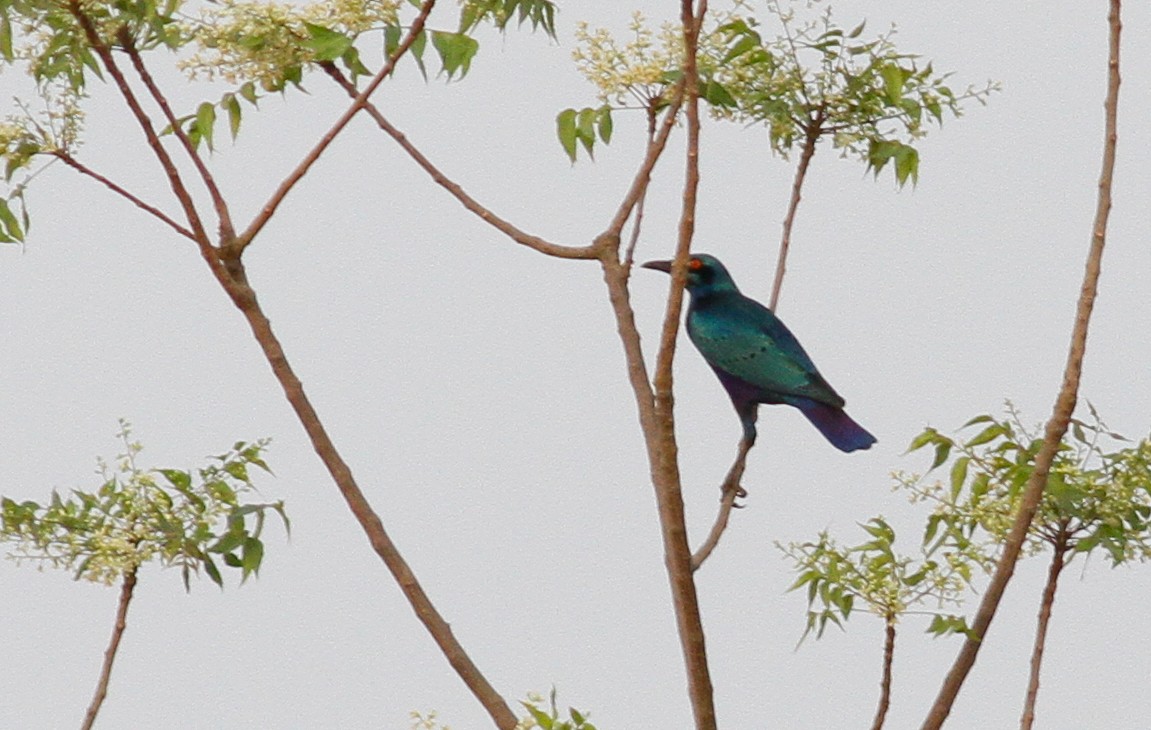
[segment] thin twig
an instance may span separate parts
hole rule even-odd
[[[126,627],[126,618],[136,583],[136,567],[126,570],[123,577],[116,616],[110,641],[106,649],[98,684],[81,726],[81,730],[90,730],[94,724],[103,702],[106,697],[111,674],[119,645]]]
[[[1035,717],[1035,710],[1040,683],[1040,675],[1047,634],[1060,575],[1066,564],[1065,556],[1069,549],[1069,534],[1064,526],[1053,544],[1053,553],[1038,615],[1036,632],[1030,664],[1029,681],[1020,726],[1021,730],[1031,730]]]
[[[287,195],[359,111],[365,107],[370,96],[392,72],[398,60],[411,46],[423,30],[427,18],[437,0],[424,0],[416,17],[394,52],[363,90],[355,98],[349,107],[286,178],[282,182],[244,232],[237,237],[234,244],[236,251],[230,255],[238,257],[266,224]]]
[[[178,169],[154,130],[150,118],[143,109],[115,60],[108,46],[101,38],[92,21],[83,10],[79,0],[69,0],[69,11],[79,22],[90,45],[112,77],[118,89],[144,133],[149,145],[167,176],[171,189],[184,211],[195,239],[203,252],[205,246],[210,247],[210,242],[192,198],[184,184]]]
[[[376,122],[380,129],[393,138],[402,149],[438,184],[446,190],[468,210],[516,242],[545,254],[567,259],[595,259],[597,254],[593,246],[563,246],[524,232],[474,199],[457,183],[448,177],[436,166],[408,139],[406,135],[388,121],[374,104],[365,101],[364,111]],[[324,62],[319,65],[327,74],[354,99],[358,93],[353,85],[332,62]]]
[[[893,659],[896,637],[896,625],[892,616],[886,619],[885,634],[883,666],[881,684],[881,693],[871,730],[882,730],[890,704],[892,681],[892,671]]]
[[[707,538],[692,556],[692,571],[698,570],[715,549],[727,526],[733,508],[738,507],[736,500],[747,495],[740,483],[746,467],[746,460],[753,443],[741,438],[737,455],[721,487],[721,501],[719,511]]]
[[[793,226],[801,199],[801,194],[806,175],[820,137],[823,132],[822,127],[826,112],[826,106],[821,104],[814,117],[804,122],[805,139],[793,184],[787,215],[784,220],[777,262],[769,308],[774,312],[776,311],[786,267]]]
[[[220,241],[230,241],[234,236],[235,232],[228,207],[214,179],[202,158],[174,114],[167,100],[148,71],[127,27],[123,26],[118,34],[118,39],[131,61],[134,68],[155,102],[159,106],[171,129],[195,167],[209,194],[218,217]]]
[[[938,730],[946,719],[963,684],[975,661],[1007,585],[1011,578],[1024,541],[1043,494],[1052,462],[1075,408],[1085,352],[1089,323],[1097,292],[1106,237],[1108,218],[1112,203],[1111,191],[1116,157],[1118,106],[1120,73],[1121,0],[1110,0],[1108,80],[1105,108],[1105,141],[1091,245],[1086,264],[1063,382],[1051,416],[1045,428],[1044,442],[1036,457],[1034,469],[1024,491],[1019,508],[995,571],[972,624],[972,635],[966,639],[923,725],[924,730]]]
[[[179,234],[195,242],[195,235],[156,207],[145,202],[116,183],[81,163],[65,151],[57,151],[52,153],[55,157],[82,174],[90,177],[131,202],[135,205],[162,221]]]
[[[635,206],[635,214],[628,244],[625,250],[624,265],[630,268],[634,263],[634,256],[642,227],[647,190],[646,185],[641,192]],[[655,108],[656,100],[649,100],[646,110],[648,123],[647,134],[647,146],[650,148],[654,141],[657,128],[657,112]]]

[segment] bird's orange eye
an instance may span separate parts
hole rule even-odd
[[[688,268],[691,270],[699,270],[703,267],[703,263],[700,259],[696,258],[691,258],[688,263]]]

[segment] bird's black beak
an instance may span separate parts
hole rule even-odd
[[[670,260],[665,260],[661,261],[657,260],[658,261],[649,261],[642,264],[641,267],[661,271],[670,274],[673,262]]]

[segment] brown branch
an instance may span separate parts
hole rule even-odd
[[[721,487],[721,502],[719,512],[707,538],[692,556],[692,571],[698,570],[715,549],[727,526],[732,509],[738,506],[736,500],[747,495],[740,483],[746,466],[746,459],[754,443],[741,438],[737,456]]]
[[[1067,532],[1065,525],[1058,535],[1053,545],[1053,553],[1042,597],[1037,622],[1036,634],[1030,664],[1030,673],[1025,702],[1020,724],[1021,730],[1031,730],[1035,717],[1035,709],[1040,682],[1040,674],[1047,633],[1060,575],[1066,564],[1065,556],[1069,549]]]
[[[289,192],[304,176],[312,166],[357,113],[366,106],[369,97],[392,72],[398,59],[408,50],[423,30],[427,18],[437,0],[424,0],[416,17],[395,51],[363,90],[355,98],[349,107],[278,187],[243,233],[239,235],[233,244],[235,251],[229,253],[229,257],[238,257],[270,219]]]
[[[819,139],[823,131],[822,126],[826,112],[826,105],[821,105],[812,119],[806,120],[803,125],[805,132],[805,139],[793,184],[788,210],[784,222],[769,307],[772,311],[776,311],[786,267],[793,225],[801,199],[802,187]]]
[[[883,666],[881,684],[881,693],[876,713],[871,730],[882,730],[889,708],[891,695],[893,658],[896,638],[896,627],[893,617],[889,617],[886,622]]]
[[[82,174],[90,177],[145,211],[162,221],[179,234],[194,241],[196,240],[195,235],[156,207],[149,204],[111,180],[84,165],[66,152],[57,150],[51,154],[55,157]]]
[[[84,13],[79,0],[69,0],[68,10],[80,24],[90,45],[112,77],[118,89],[144,133],[148,143],[167,176],[171,188],[187,217],[191,231],[200,246],[211,246],[192,198],[183,182],[178,169],[156,134],[150,118],[143,109],[123,74],[116,63],[108,46],[101,38],[90,18]]]
[[[134,68],[155,102],[160,108],[169,125],[195,167],[209,194],[218,217],[220,241],[231,241],[235,233],[228,207],[214,179],[202,158],[173,113],[168,102],[144,64],[143,60],[126,26],[122,26],[117,36],[120,43],[129,57]]]
[[[82,730],[90,730],[94,724],[103,702],[106,697],[112,669],[121,639],[125,630],[127,614],[136,583],[136,567],[126,571],[123,577],[116,616],[110,641],[106,649],[98,684],[81,726]]]
[[[972,667],[1012,574],[1023,543],[1042,497],[1051,465],[1076,405],[1090,319],[1096,297],[1112,199],[1111,192],[1116,154],[1120,70],[1121,0],[1110,0],[1108,79],[1105,107],[1105,141],[1091,245],[1086,264],[1063,382],[1051,416],[1046,426],[1044,441],[1035,461],[1035,467],[1023,493],[1021,503],[994,574],[981,602],[972,626],[972,637],[967,639],[946,678],[923,726],[925,730],[938,730],[947,718],[960,689]]]
[[[400,147],[438,184],[446,190],[468,210],[516,242],[545,254],[567,259],[595,259],[597,255],[593,246],[563,246],[524,232],[474,199],[458,184],[448,177],[436,166],[408,139],[406,135],[388,121],[374,104],[365,101],[364,110],[377,124],[379,128],[395,140]],[[332,62],[322,62],[320,67],[353,98],[357,97],[357,90]]]
[[[253,291],[246,281],[238,258],[231,269],[213,265],[213,272],[244,316],[292,407],[318,455],[332,477],[344,499],[367,536],[373,549],[391,573],[414,611],[460,678],[483,706],[500,730],[514,730],[517,718],[479,670],[455,637],[449,625],[435,607],[386,531],[379,517],[371,507],[348,466],[336,448],[305,392]],[[231,278],[236,266],[240,268],[238,278]]]
[[[665,563],[671,585],[678,630],[688,676],[689,692],[696,730],[713,730],[717,726],[713,691],[707,659],[705,638],[692,569],[678,464],[674,425],[672,382],[672,365],[682,306],[686,264],[694,231],[699,174],[698,158],[700,129],[696,56],[698,45],[699,26],[690,0],[681,0],[681,15],[684,37],[683,92],[687,123],[687,143],[685,180],[675,261],[654,378],[654,411],[645,436],[648,443],[664,547]],[[706,11],[706,2],[700,2],[700,13]]]
[[[685,81],[682,77],[673,88],[671,100],[665,112],[664,119],[658,131],[648,144],[644,159],[636,173],[630,186],[613,217],[605,230],[605,234],[618,237],[632,212],[640,200],[645,197],[655,165],[660,158],[676,122],[683,100]]]

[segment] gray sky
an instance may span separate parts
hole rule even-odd
[[[250,277],[314,403],[403,553],[479,667],[510,701],[557,685],[561,702],[589,711],[601,729],[687,728],[690,716],[641,435],[598,265],[549,259],[505,241],[443,193],[366,120],[357,120],[300,185],[248,253]],[[856,523],[882,513],[898,527],[905,550],[916,547],[924,514],[891,489],[890,471],[925,469],[926,455],[902,455],[910,439],[928,423],[948,431],[1012,398],[1029,422],[1047,418],[1060,378],[1092,220],[1101,146],[1106,34],[1104,3],[840,1],[833,6],[843,27],[867,17],[870,33],[897,21],[899,45],[957,73],[955,87],[999,79],[1004,91],[923,141],[919,188],[902,190],[823,149],[813,163],[779,312],[879,444],[866,453],[839,454],[792,410],[765,407],[745,483],[751,494],[698,581],[720,721],[725,728],[868,726],[878,693],[883,624],[865,613],[794,652],[806,608],[773,541],[809,540],[826,527],[848,543],[861,539]],[[258,480],[263,497],[286,500],[295,527],[290,544],[271,525],[261,578],[221,592],[204,580],[186,596],[177,571],[143,571],[100,727],[408,728],[408,711],[435,709],[456,730],[488,726],[486,718],[421,627],[322,470],[247,329],[188,243],[60,165],[37,180],[29,197],[35,223],[26,248],[0,247],[0,443],[0,492],[40,500],[53,488],[95,488],[94,457],[117,454],[117,417],[133,421],[146,465],[193,467],[237,440],[270,436],[273,477]],[[596,102],[569,59],[576,20],[622,29],[632,7],[670,18],[677,2],[563,3],[558,45],[530,33],[489,34],[464,83],[423,82],[409,62],[375,101],[433,159],[483,202],[525,229],[566,244],[584,244],[605,226],[641,155],[641,120],[619,113],[613,144],[572,168],[553,136],[555,112]],[[1120,433],[1146,435],[1151,408],[1146,201],[1150,198],[1151,6],[1126,3],[1119,160],[1109,245],[1081,391]],[[1041,728],[1142,728],[1150,711],[1151,625],[1146,619],[1146,568],[1112,570],[1099,558],[1068,570],[1055,607],[1038,709]],[[116,590],[0,562],[0,728],[74,727],[89,699],[115,610]],[[792,166],[770,156],[762,130],[706,124],[696,249],[721,255],[747,294],[767,299]],[[303,94],[263,101],[234,147],[225,142],[211,161],[239,219],[247,220],[343,106],[318,76]],[[1045,559],[1023,562],[948,727],[1006,727],[1018,721]],[[676,366],[679,435],[690,531],[697,542],[708,530],[740,428],[726,396],[695,351],[685,346]],[[83,160],[169,208],[162,179],[109,87],[95,85]],[[924,636],[925,621],[901,623],[890,728],[918,726],[961,642]],[[682,139],[675,140],[656,171],[639,258],[671,254],[682,178]],[[668,279],[640,271],[633,278],[634,303],[649,352],[654,347]],[[171,79],[179,110],[220,93]],[[2,97],[21,84],[0,76]]]

